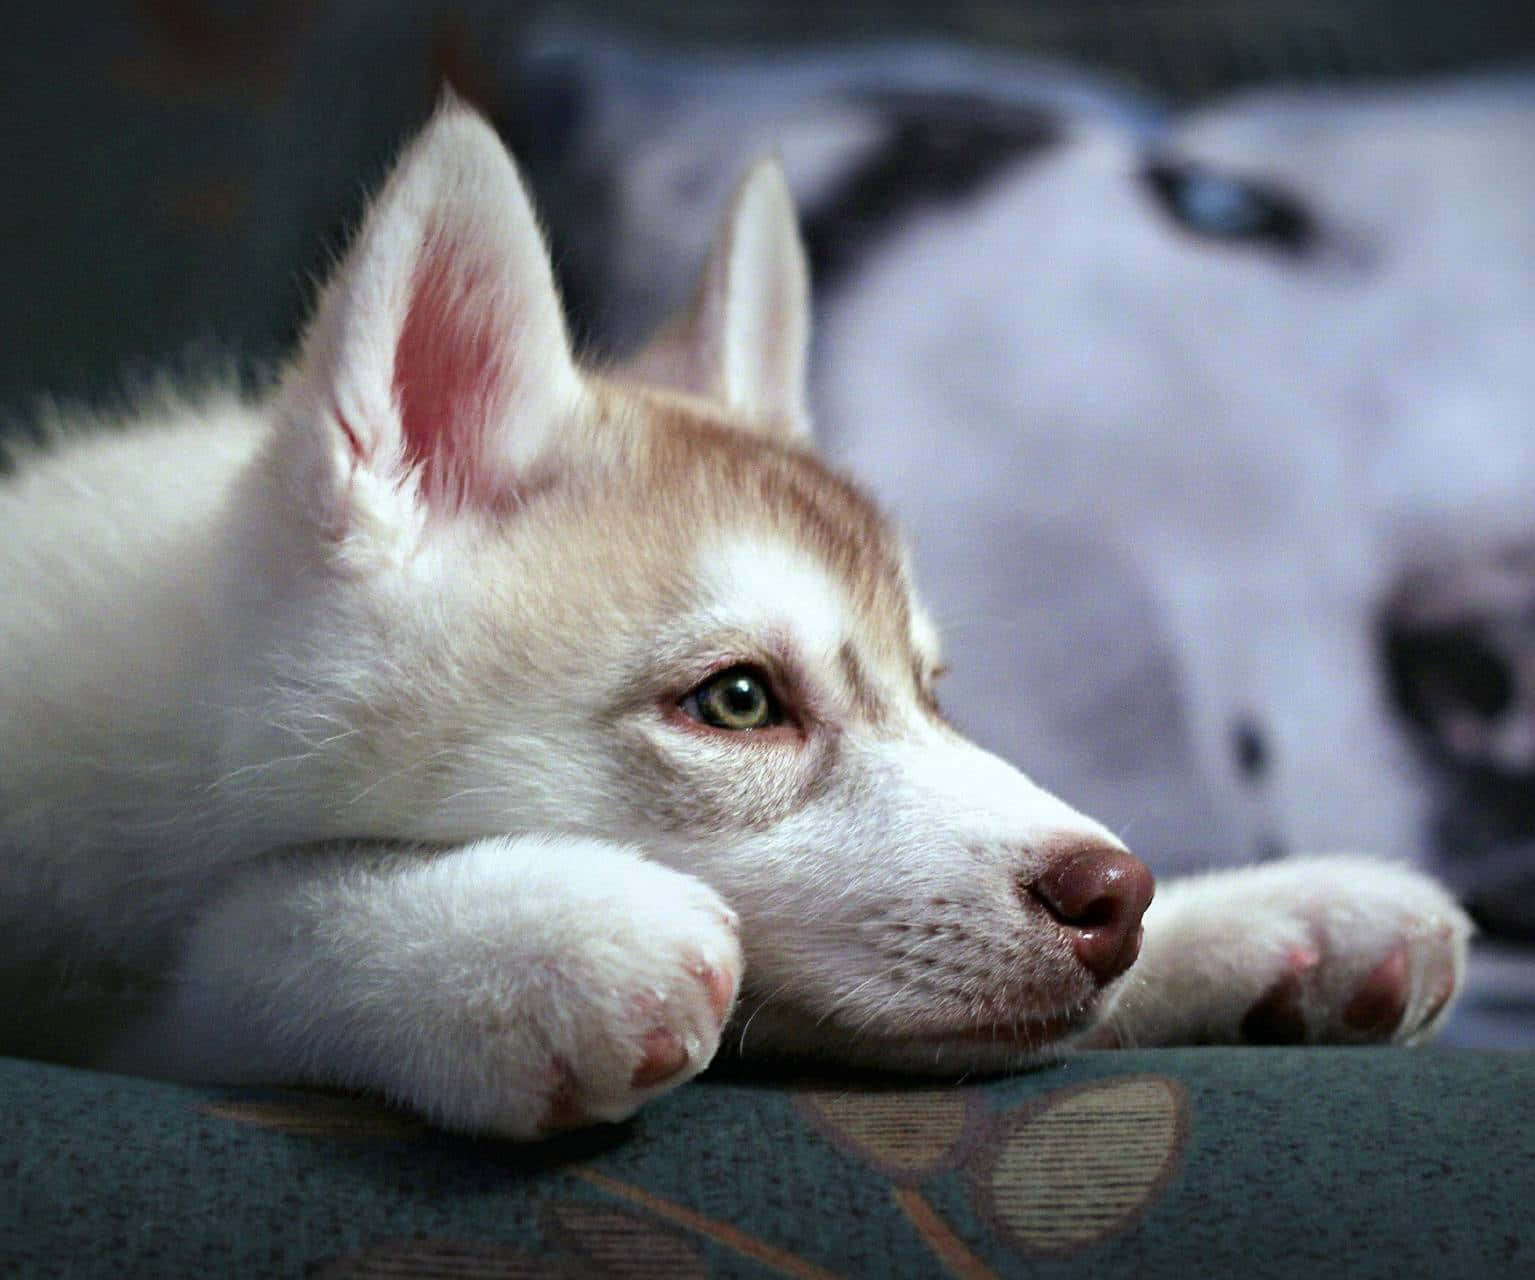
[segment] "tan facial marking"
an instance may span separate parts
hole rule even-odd
[[[838,652],[839,667],[850,695],[855,714],[872,725],[879,726],[888,721],[889,709],[870,681],[851,641],[845,641]]]

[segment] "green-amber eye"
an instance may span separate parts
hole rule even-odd
[[[681,706],[684,712],[704,724],[724,730],[743,731],[769,727],[782,721],[781,714],[764,678],[751,667],[737,666],[716,674],[682,700]]]

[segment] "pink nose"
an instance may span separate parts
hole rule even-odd
[[[1126,851],[1106,844],[1087,841],[1056,854],[1047,868],[1027,888],[1064,929],[1079,960],[1102,985],[1128,970],[1138,955],[1142,939],[1141,920],[1153,897],[1154,882],[1150,869]]]

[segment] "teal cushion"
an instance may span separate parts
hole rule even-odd
[[[90,1276],[724,1276],[1195,1277],[1210,1276],[1487,1277],[1535,1275],[1535,1128],[1526,1117],[1535,1088],[1535,1052],[1200,1049],[1093,1054],[1024,1075],[953,1087],[707,1077],[650,1106],[632,1123],[527,1147],[453,1137],[362,1099],[294,1091],[191,1088],[17,1061],[0,1061],[0,1099],[7,1122],[0,1155],[7,1191],[0,1203],[0,1274]]]

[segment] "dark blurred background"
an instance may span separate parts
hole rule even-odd
[[[779,48],[927,36],[1054,57],[1110,74],[1177,104],[1250,82],[1375,78],[1512,63],[1535,56],[1535,21],[1525,0],[961,0],[880,3],[580,2],[513,4],[458,2],[105,0],[13,8],[0,54],[0,264],[15,310],[0,344],[0,406],[15,431],[36,393],[97,399],[113,396],[170,361],[194,369],[236,353],[248,367],[285,349],[310,297],[310,287],[403,135],[421,120],[444,81],[503,121],[519,117],[516,59],[528,33],[567,23],[680,46]]]

